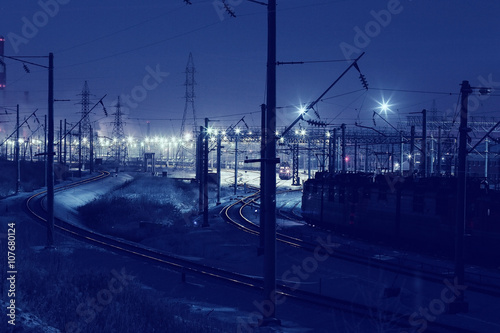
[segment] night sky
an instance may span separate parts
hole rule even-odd
[[[126,113],[126,134],[140,137],[146,134],[146,121],[151,121],[152,134],[175,135],[179,133],[185,102],[185,72],[188,56],[192,51],[196,72],[196,113],[198,126],[206,116],[227,126],[238,121],[244,115],[249,126],[259,126],[259,107],[265,100],[267,29],[266,7],[246,0],[227,0],[237,17],[230,17],[218,0],[192,0],[192,6],[181,0],[117,1],[42,0],[38,1],[2,1],[0,8],[0,34],[6,38],[5,55],[15,56],[55,54],[55,98],[71,100],[55,104],[56,125],[61,117],[73,121],[78,119],[80,94],[84,81],[88,81],[94,103],[107,93],[104,103],[111,114],[118,95],[122,96]],[[443,114],[453,116],[462,80],[469,80],[472,86],[490,85],[496,95],[500,89],[500,27],[498,20],[500,5],[499,1],[405,0],[364,1],[358,0],[280,0],[278,4],[277,61],[310,61],[315,63],[277,66],[278,126],[287,126],[297,115],[297,108],[319,97],[350,63],[345,61],[366,53],[358,63],[369,84],[370,90],[364,90],[354,68],[316,106],[321,118],[332,124],[371,124],[372,114],[383,100],[392,105],[386,119],[395,124],[411,113],[435,107]],[[0,107],[20,104],[24,115],[38,108],[43,116],[47,109],[47,70],[30,65],[31,74],[25,72],[21,63],[7,60],[7,87],[0,95]],[[499,96],[474,98],[470,115],[492,117],[498,114]],[[91,116],[91,121],[100,121],[100,134],[111,134],[112,115],[105,118],[101,106]],[[48,59],[28,59],[46,65]],[[3,123],[3,130],[8,131],[13,124]],[[13,120],[5,115],[0,120]]]

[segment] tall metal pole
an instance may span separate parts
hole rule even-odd
[[[467,122],[468,112],[468,97],[472,90],[468,81],[463,81],[461,85],[461,107],[460,116],[459,139],[458,161],[457,180],[457,204],[455,242],[455,275],[458,285],[464,285],[464,263],[463,252],[465,227],[466,207],[466,169],[467,147],[467,134],[469,130]],[[453,312],[467,312],[467,305],[464,301],[464,292],[462,289],[455,302],[456,304]]]
[[[203,130],[203,126],[200,126],[200,130],[198,138],[197,151],[197,173],[199,184],[199,212],[202,213],[203,211],[204,206],[203,202],[204,196],[203,198],[204,191],[203,184],[204,186],[203,175],[204,175],[203,170],[203,135],[204,131]]]
[[[488,172],[489,154],[489,141],[486,137],[485,142],[485,166],[484,175],[486,182],[488,179]]]
[[[58,162],[61,163],[62,163],[62,144],[63,130],[62,119],[60,120],[59,133],[59,137],[58,154]]]
[[[413,125],[411,126],[410,143],[410,149],[409,168],[410,176],[413,176],[414,168],[414,153],[415,143],[414,145],[415,139],[415,126]]]
[[[234,175],[234,194],[235,196],[237,192],[238,174],[238,143],[239,133],[236,133],[235,142],[235,165],[234,170],[235,168]]]
[[[216,205],[220,205],[221,203],[220,199],[221,191],[221,153],[222,145],[221,147],[222,141],[220,140],[222,140],[220,131],[218,131],[217,136],[217,200]]]
[[[307,158],[307,165],[308,175],[308,179],[311,179],[311,145],[311,140],[310,138],[306,141],[308,141]]]
[[[89,170],[91,174],[93,173],[94,169],[94,138],[92,125],[89,125]]]
[[[78,132],[79,140],[79,144],[78,161],[78,175],[81,179],[82,175],[82,134],[81,121],[79,124],[79,134]]]
[[[275,293],[276,285],[276,186],[276,0],[268,0],[268,43],[267,66],[267,112],[266,123],[267,127],[266,136],[266,157],[264,161],[266,168],[265,174],[266,180],[264,184],[266,207],[264,225],[265,233],[264,274],[264,300],[269,301],[271,305],[267,311],[265,311],[263,320],[264,324],[272,324],[277,322],[276,317],[276,297]]]
[[[440,125],[438,128],[438,135],[437,160],[437,175],[439,176],[441,175],[442,165],[442,152],[441,133],[442,129]]]
[[[328,170],[331,173],[335,172],[334,171],[334,158],[333,154],[334,154],[333,150],[334,134],[334,129],[330,134],[328,145],[328,159],[329,157]]]
[[[369,162],[369,158],[368,147],[369,149],[368,143],[365,148],[365,170],[363,171],[368,172]]]
[[[427,177],[427,110],[423,108],[422,112],[423,116],[422,131],[422,151],[421,166],[422,170],[421,170],[424,177]]]
[[[267,105],[262,103],[261,108],[261,158],[261,162],[260,169],[261,173],[260,182],[260,187],[263,194],[264,194],[264,190],[266,178],[265,174],[266,166],[264,162],[266,157],[266,127]],[[256,253],[259,255],[264,255],[265,237],[265,230],[264,226],[266,217],[265,212],[267,211],[266,207],[267,201],[266,196],[261,196],[260,222],[259,246]],[[293,169],[297,166],[293,165]],[[295,160],[292,162],[295,163]]]
[[[337,148],[337,128],[333,129],[332,143],[332,147],[331,160],[331,172],[334,173],[337,171],[337,164],[336,166],[337,160],[337,153],[338,155]]]
[[[69,136],[69,154],[68,165],[69,169],[71,169],[72,157],[72,133],[70,129]]]
[[[208,214],[208,205],[209,207],[208,198],[208,155],[209,151],[208,138],[208,125],[209,119],[205,117],[205,127],[203,133],[204,135],[203,153],[203,204],[204,202],[203,209],[203,220],[202,227],[209,227]]]
[[[20,187],[20,153],[19,140],[20,136],[19,134],[20,130],[19,121],[19,104],[17,104],[16,113],[16,132],[15,153],[16,173],[16,194],[19,193]]]
[[[45,172],[44,185],[46,188],[47,184],[48,172],[47,168],[48,154],[48,137],[47,115],[44,115],[44,152],[43,157]]]
[[[323,136],[323,140],[322,155],[322,161],[320,167],[320,171],[325,172],[326,170],[326,130]]]
[[[48,85],[48,138],[47,161],[47,210],[48,214],[47,225],[47,247],[53,247],[54,243],[54,235],[53,237],[54,229],[54,174],[53,170],[54,148],[54,89],[53,66],[53,54],[49,52]]]
[[[357,162],[358,148],[357,139],[355,139],[355,145],[354,149],[355,147],[354,156],[354,171],[356,174],[357,170]]]
[[[401,139],[400,148],[400,176],[403,176],[403,168],[404,150],[404,145],[403,132],[400,132],[400,141]]]
[[[345,173],[346,171],[346,151],[345,134],[345,130],[346,126],[347,125],[343,124],[341,126],[341,136],[342,144],[341,142],[342,148],[341,159],[342,159],[341,163],[342,169],[342,173]]]

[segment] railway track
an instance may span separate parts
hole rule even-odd
[[[354,246],[339,243],[335,248],[332,248],[331,256],[343,260],[395,273],[413,277],[418,277],[428,281],[442,283],[444,279],[448,279],[453,278],[453,271],[446,267],[441,267],[405,258],[392,257],[389,261],[386,255],[375,256],[367,251]],[[260,231],[260,226],[244,216],[243,212],[246,207],[250,205],[259,205],[256,203],[259,198],[259,191],[256,192],[225,207],[220,213],[223,218],[229,223],[244,231],[254,235],[259,235]],[[500,281],[497,277],[467,272],[466,275],[466,282],[468,290],[488,295],[500,297]],[[300,248],[307,251],[312,252],[317,248],[318,244],[307,241],[297,237],[293,237],[281,232],[277,232],[276,237],[278,242]],[[292,221],[297,222],[296,218],[282,212],[278,212],[282,217]],[[277,194],[289,192],[290,191],[278,191]]]
[[[93,245],[97,246],[147,262],[168,268],[181,273],[187,273],[211,279],[239,287],[262,291],[263,280],[259,277],[253,277],[190,261],[172,254],[141,246],[137,244],[82,228],[55,218],[55,229],[59,232]],[[282,299],[284,297],[311,304],[348,313],[363,318],[370,318],[382,321],[387,325],[398,327],[405,329],[411,329],[409,315],[389,311],[381,310],[376,307],[357,303],[293,288],[283,284],[278,284],[276,293]],[[46,224],[46,213],[43,206],[43,200],[46,194],[45,190],[28,198],[25,202],[25,209],[42,224]],[[428,332],[473,332],[464,329],[440,323],[429,323]],[[56,187],[55,192],[62,191],[103,179],[110,174],[103,171],[100,175],[67,185]],[[300,240],[283,235],[281,241],[294,246],[303,246]]]

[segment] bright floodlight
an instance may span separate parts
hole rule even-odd
[[[307,110],[306,107],[302,106],[298,109],[299,114],[301,115],[305,114]]]
[[[386,114],[391,111],[392,111],[390,107],[393,105],[388,103],[390,102],[388,101],[384,101],[386,100],[382,99],[382,102],[378,102],[379,106],[378,109],[382,112]]]
[[[241,130],[240,128],[236,128],[235,131],[236,134],[238,134],[242,131]]]

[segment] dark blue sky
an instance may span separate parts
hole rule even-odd
[[[193,5],[187,5],[181,0],[117,1],[42,0],[38,1],[3,1],[0,7],[0,34],[6,38],[5,53],[10,56],[55,54],[55,98],[72,100],[55,104],[56,122],[60,118],[77,119],[79,94],[86,79],[96,101],[106,93],[105,103],[109,112],[118,95],[129,96],[126,133],[138,136],[145,135],[145,121],[151,120],[153,132],[178,134],[184,109],[185,69],[189,53],[193,54],[196,71],[196,114],[200,125],[204,117],[223,121],[221,125],[228,126],[247,114],[245,119],[250,126],[259,126],[259,105],[265,101],[265,87],[267,20],[265,7],[245,0],[228,0],[237,17],[228,17],[217,0],[192,0]],[[372,89],[364,92],[355,70],[350,71],[325,97],[317,108],[321,117],[336,124],[341,122],[370,124],[373,111],[383,99],[390,100],[392,112],[388,116],[389,121],[396,123],[410,113],[435,106],[444,114],[452,116],[458,96],[454,95],[393,91],[389,89],[417,91],[459,93],[461,80],[469,80],[473,86],[488,84],[500,91],[500,28],[498,21],[500,1],[410,0],[363,1],[359,0],[278,0],[278,61],[315,61],[354,58],[366,52],[358,64]],[[296,116],[296,107],[316,99],[348,65],[348,61],[278,66],[278,106],[291,106],[279,110],[278,126],[287,126]],[[0,105],[14,105],[19,102],[27,113],[37,108],[46,113],[47,70],[29,66],[32,72],[26,75],[21,64],[8,61],[8,87],[0,96]],[[472,115],[496,116],[498,96],[473,100]],[[110,134],[112,117],[101,119],[101,131]],[[93,122],[104,116],[101,107],[92,116]]]

